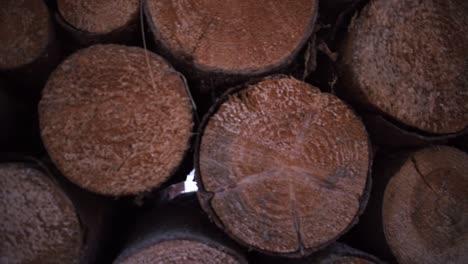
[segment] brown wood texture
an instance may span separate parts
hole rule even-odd
[[[384,232],[387,242],[399,263],[467,263],[468,256],[468,154],[454,148],[443,146],[436,146],[421,150],[411,155],[403,164],[400,169],[391,179],[385,190],[382,213]]]
[[[200,202],[210,217],[232,237],[251,248],[267,253],[298,257],[307,255],[334,241],[354,223],[366,203],[369,166],[370,162],[370,148],[366,132],[360,120],[347,105],[333,95],[320,92],[317,88],[289,77],[277,76],[251,85],[238,91],[230,91],[214,106],[201,125],[195,159]]]
[[[58,185],[39,170],[19,163],[0,164],[0,205],[2,213],[0,217],[1,222],[0,229],[0,245],[2,258],[0,262],[7,263],[79,263],[79,259],[83,235],[78,216],[72,202]]]
[[[96,45],[77,52],[64,61],[52,74],[45,88],[39,107],[39,115],[42,139],[50,156],[61,172],[74,183],[84,188],[97,193],[116,196],[142,193],[157,187],[167,180],[181,164],[189,148],[192,131],[192,107],[185,83],[180,75],[160,57],[140,48],[115,45]]]
[[[0,166],[0,206],[2,210],[0,230],[0,254],[2,263],[73,263],[88,264],[99,263],[107,257],[103,255],[103,250],[108,244],[108,233],[112,224],[107,223],[112,213],[112,209],[110,201],[79,189],[62,178],[51,167],[40,161],[32,158],[15,155],[2,155]]]
[[[0,45],[0,73],[3,73],[9,80],[19,84],[25,93],[24,97],[36,97],[46,81],[49,74],[58,63],[61,51],[55,35],[55,31],[52,18],[46,5],[42,0],[4,0],[0,12],[0,37],[2,40],[2,45]]]
[[[138,43],[140,33],[139,29],[140,2],[137,0],[124,0],[120,1],[110,0],[105,1],[83,0],[57,0],[57,12],[55,16],[57,22],[74,41],[78,46],[87,46],[99,43],[110,43],[133,44]]]
[[[169,201],[163,201],[156,205],[145,210],[145,212],[141,213],[138,221],[134,224],[126,246],[120,255],[114,262],[123,264],[140,263],[223,263],[229,264],[242,263],[247,263],[243,251],[220,230],[211,224],[206,216],[202,211],[197,202],[196,196],[192,194],[187,195],[183,194]]]
[[[341,69],[340,79],[344,85],[343,89],[356,100],[379,112],[396,120],[405,126],[434,135],[452,134],[468,130],[468,116],[467,71],[466,62],[468,58],[468,38],[463,34],[468,28],[468,5],[466,1],[454,0],[429,0],[422,2],[391,0],[376,0],[369,3],[352,21],[346,39],[342,44]]]
[[[312,34],[317,16],[318,8],[318,1],[314,0],[286,1],[254,1],[248,0],[224,2],[203,0],[191,1],[166,1],[144,0],[144,6],[145,16],[157,46],[157,51],[169,58],[173,63],[181,68],[188,79],[194,82],[197,89],[205,92],[223,90],[228,87],[253,77],[258,77],[284,70],[291,65],[304,45]]]

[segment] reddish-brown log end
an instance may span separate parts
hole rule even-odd
[[[64,175],[81,187],[100,194],[115,195],[137,194],[155,188],[165,181],[180,164],[189,147],[192,125],[192,108],[185,84],[180,75],[159,56],[139,48],[116,45],[96,45],[75,53],[61,64],[50,77],[39,105],[39,115],[42,138],[51,158]]]
[[[213,1],[147,0],[145,9],[147,18],[155,36],[157,42],[162,44],[174,57],[181,59],[190,58],[190,63],[199,70],[210,72],[219,72],[241,74],[251,74],[268,71],[283,65],[291,61],[309,37],[312,32],[318,9],[318,1],[314,0],[281,1],[261,0]]]
[[[218,263],[229,264],[237,264],[242,262],[237,261],[236,258],[218,248],[213,247],[205,243],[193,240],[181,239],[175,239],[173,240],[166,240],[143,249],[135,253],[124,259],[113,262],[116,264],[128,264],[151,263],[172,263],[176,264],[195,263],[201,263],[214,264]]]
[[[57,2],[59,12],[63,19],[71,26],[78,30],[85,32],[103,34],[119,30],[130,24],[132,21],[136,20],[139,13],[139,0],[73,0],[58,0]]]
[[[365,191],[369,167],[369,146],[366,131],[361,121],[346,104],[333,95],[320,92],[317,88],[294,79],[279,77],[265,80],[229,96],[209,119],[201,135],[198,165],[199,197],[205,209],[229,235],[247,246],[267,253],[297,256],[308,254],[333,241],[355,222]]]
[[[392,178],[385,190],[383,209],[383,223],[386,240],[399,263],[468,263],[468,155],[454,148],[446,147],[434,147],[417,152],[412,155]]]
[[[430,133],[443,134],[459,132],[468,127],[468,65],[468,39],[465,34],[468,30],[468,2],[461,0],[430,0],[419,2],[408,0],[378,0],[370,2],[353,22],[343,46],[343,57],[341,63],[343,84],[350,94],[390,116],[404,124]]]
[[[71,201],[56,183],[37,169],[21,164],[0,164],[0,263],[79,263],[83,236],[77,214]]]
[[[6,70],[18,68],[31,63],[40,57],[45,51],[48,46],[51,26],[50,16],[46,4],[41,0],[3,0],[1,4],[0,13],[0,38],[2,42],[0,46],[0,69]]]

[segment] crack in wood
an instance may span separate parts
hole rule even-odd
[[[303,254],[304,256],[304,245],[302,237],[302,232],[301,227],[300,220],[296,204],[296,197],[294,188],[292,183],[290,181],[289,188],[290,197],[291,209],[292,219],[293,221],[296,234],[298,243],[298,250],[302,256]]]
[[[193,57],[198,49],[201,43],[201,42],[205,37],[207,33],[216,20],[215,18],[212,18],[208,23],[206,27],[205,27],[196,41],[190,55]]]
[[[413,155],[410,159],[412,163],[415,170],[420,177],[420,178],[425,185],[437,196],[439,197],[439,195],[437,191],[433,189],[433,187],[428,183],[418,165],[415,157]]]

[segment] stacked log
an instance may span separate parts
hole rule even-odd
[[[77,1],[69,0],[57,0],[57,11],[56,18],[60,26],[70,35],[74,42],[82,46],[87,46],[99,43],[120,43],[124,44],[129,43],[138,43],[139,37],[139,22],[140,8],[138,0],[112,1],[105,1],[81,0]]]
[[[221,231],[210,224],[208,218],[203,213],[194,196],[181,194],[170,201],[164,201],[160,204],[149,209],[141,215],[140,220],[134,226],[131,232],[130,238],[121,254],[114,263],[130,264],[135,263],[227,263],[231,264],[240,263],[238,264],[247,263],[243,251],[228,238]]]
[[[342,45],[341,78],[348,96],[366,106],[389,122],[398,124],[400,129],[409,137],[429,140],[439,137],[467,132],[468,118],[467,67],[466,68],[468,37],[459,33],[468,30],[468,6],[465,1],[452,0],[448,1],[429,0],[417,4],[413,1],[379,0],[370,2],[352,23],[346,38]],[[384,141],[383,130],[379,130],[380,138]]]
[[[396,174],[390,180],[386,188],[382,208],[383,226],[384,234],[390,248],[396,257],[399,263],[466,263],[468,259],[468,239],[467,235],[468,221],[468,155],[456,149],[442,146],[438,146],[419,151],[411,155],[404,163]]]
[[[159,56],[139,48],[114,45],[97,45],[79,51],[68,58],[53,72],[45,88],[39,106],[39,114],[42,139],[50,157],[65,176],[81,187],[100,194],[117,196],[143,193],[161,185],[174,173],[181,164],[189,148],[192,126],[192,107],[185,83],[177,72]]]
[[[224,228],[225,232],[244,245],[266,253],[296,256],[307,255],[331,243],[353,225],[366,203],[370,152],[366,131],[360,120],[346,104],[333,95],[322,93],[316,88],[300,81],[285,77],[278,77],[265,80],[223,97],[207,116],[201,127],[196,154],[196,167],[200,201],[204,209],[218,226]]]
[[[105,201],[94,196],[83,192],[75,187],[57,178],[43,165],[29,159],[18,161],[0,162],[0,206],[2,213],[0,217],[1,222],[0,229],[0,262],[5,263],[96,263],[102,258],[101,254],[102,246],[106,244],[104,223],[110,212]]]
[[[251,78],[287,71],[297,58],[300,51],[313,32],[318,10],[318,0],[282,1],[278,2],[266,1],[253,1],[247,0],[224,3],[213,1],[166,1],[144,0],[144,10],[146,19],[152,33],[159,52],[169,58],[176,65],[183,69],[183,73],[187,76],[204,96],[209,96],[209,92],[219,95],[230,86],[236,85]]]
[[[2,40],[2,45],[0,45],[0,73],[3,73],[11,81],[15,82],[25,87],[26,95],[32,97],[36,97],[46,80],[48,76],[58,62],[61,51],[60,50],[55,39],[55,32],[52,19],[45,3],[41,0],[4,0],[0,12],[0,37]]]
[[[0,218],[0,263],[285,263],[467,263],[468,131],[467,54],[468,2],[461,0],[328,0],[288,0],[171,1],[163,0],[96,1],[88,0],[4,0],[0,12]],[[195,182],[182,182],[190,170]],[[197,194],[189,194],[196,184]]]

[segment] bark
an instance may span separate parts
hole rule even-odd
[[[334,243],[328,247],[318,252],[307,258],[295,259],[276,258],[258,255],[251,258],[250,261],[253,263],[260,263],[283,264],[318,264],[341,263],[360,264],[381,263],[385,263],[380,260],[374,256],[341,243]]]
[[[400,123],[375,113],[365,112],[363,115],[363,120],[369,133],[371,139],[374,144],[390,148],[396,149],[404,147],[418,147],[427,146],[431,144],[446,144],[450,141],[466,134],[467,128],[457,133],[442,135],[435,135],[422,132],[411,128],[407,126],[402,126]]]

